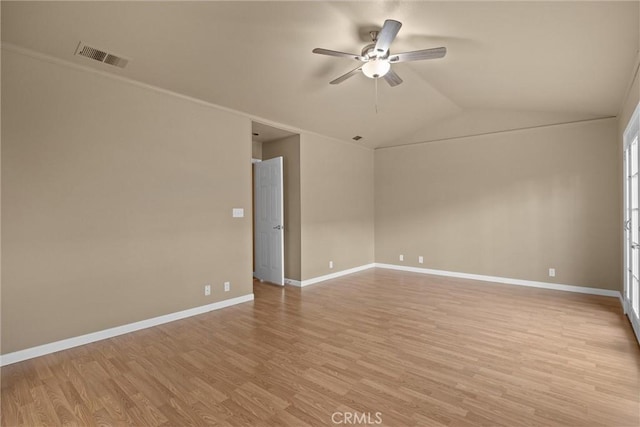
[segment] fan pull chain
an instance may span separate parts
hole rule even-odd
[[[374,79],[375,83],[375,111],[377,115],[378,113],[378,82],[379,78],[376,78]]]

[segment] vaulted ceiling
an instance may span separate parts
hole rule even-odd
[[[379,147],[618,115],[638,54],[640,34],[639,2],[556,2],[405,2],[401,1],[351,2],[302,1],[298,2],[2,2],[2,42],[136,80],[246,113],[293,130],[311,131],[349,141],[357,134],[364,138],[357,144]],[[353,60],[311,54],[315,47],[358,53],[369,40],[368,31],[379,28],[386,18],[401,21],[403,25],[392,47],[393,53],[443,46],[449,50],[444,59],[396,64],[392,66],[405,82],[391,89],[383,80],[378,81],[376,110],[375,81],[359,74],[337,86],[327,82],[359,65]],[[133,59],[125,69],[117,69],[73,54],[80,41]]]

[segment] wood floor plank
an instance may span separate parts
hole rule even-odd
[[[519,287],[377,269],[373,269],[301,289],[254,283],[255,301],[98,342],[1,368],[0,426],[70,425],[87,426],[109,425],[168,426],[199,425],[240,426],[318,426],[335,424],[331,417],[350,412],[373,420],[377,411],[387,426],[580,426],[635,427],[640,425],[640,349],[616,298]]]

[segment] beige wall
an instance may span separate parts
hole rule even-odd
[[[2,349],[5,353],[251,293],[251,173],[249,168],[251,125],[249,119],[164,93],[83,70],[44,61],[2,49]],[[231,217],[233,207],[244,207],[249,214],[240,220]],[[203,296],[203,285],[213,284],[213,296]],[[223,281],[231,281],[232,291],[223,293]]]
[[[302,279],[304,280],[371,263],[374,257],[373,216],[373,151],[359,146],[312,134],[301,134],[301,165],[302,251]],[[329,261],[334,261],[334,268],[329,270]]]
[[[250,119],[172,95],[69,66],[48,62],[5,49],[2,53],[2,273],[2,354],[218,301],[252,292],[251,175],[247,160],[252,154]],[[638,83],[636,79],[619,120],[614,119],[465,138],[445,142],[372,150],[313,134],[301,134],[297,153],[285,139],[279,149],[292,158],[285,175],[300,177],[298,183],[288,183],[300,200],[290,197],[287,228],[295,231],[295,211],[299,211],[299,236],[289,233],[287,278],[305,280],[374,262],[374,212],[375,216],[375,261],[454,271],[616,289],[621,287],[620,191],[620,168],[617,138],[638,101]],[[232,207],[244,207],[248,215],[242,219],[231,218]],[[203,285],[213,284],[213,296],[203,296]],[[232,292],[222,293],[222,282],[231,280]],[[556,279],[546,276],[549,266],[557,269]],[[417,264],[417,255],[425,256],[425,264]],[[400,253],[406,255],[404,264],[397,260]]]
[[[300,192],[300,134],[279,140],[262,143],[263,160],[283,156],[283,175],[284,186],[283,190],[284,202],[284,236],[285,278],[301,281],[301,225]]]
[[[375,212],[376,262],[404,265],[451,271],[619,290],[621,282],[619,233],[617,119],[595,121],[486,135],[441,142],[375,150]],[[549,267],[556,268],[556,278],[548,277]],[[417,258],[424,255],[424,264],[418,264]],[[399,262],[399,254],[404,254],[405,262]]]

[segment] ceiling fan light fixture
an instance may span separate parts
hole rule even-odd
[[[382,77],[389,72],[391,66],[389,62],[385,60],[381,59],[373,59],[368,62],[362,66],[362,71],[364,75],[370,78],[377,78]]]
[[[370,31],[372,42],[363,47],[360,55],[319,48],[312,49],[312,53],[358,60],[359,66],[329,82],[332,86],[338,84],[362,72],[366,77],[374,79],[382,77],[392,88],[404,82],[396,73],[391,71],[391,64],[402,62],[416,61],[440,58],[444,57],[448,50],[444,47],[425,49],[415,51],[390,54],[390,47],[403,23],[390,19],[386,19],[380,31]]]

